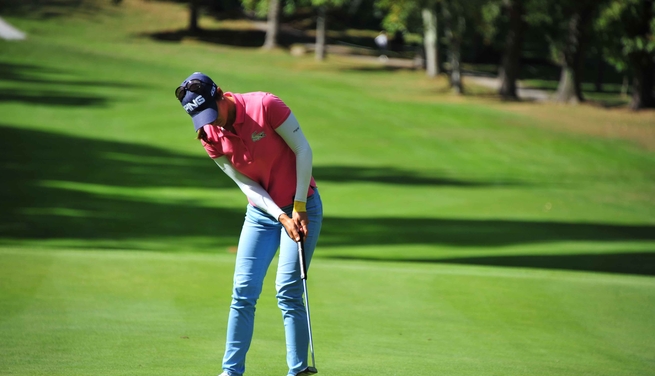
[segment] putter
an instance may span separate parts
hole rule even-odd
[[[312,332],[309,303],[307,289],[307,267],[305,257],[303,236],[300,232],[300,241],[296,244],[298,244],[298,250],[299,256],[301,277],[303,284],[305,305],[306,309],[308,329],[310,349],[311,354],[312,366],[308,367],[307,371],[311,373],[317,373],[317,370],[315,366],[315,359]]]

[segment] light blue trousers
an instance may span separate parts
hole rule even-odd
[[[279,247],[280,252],[276,278],[276,286],[278,305],[281,310],[285,329],[287,355],[288,375],[295,375],[307,367],[309,338],[307,320],[303,299],[303,286],[301,278],[297,243],[288,236],[283,226],[275,219],[259,209],[248,204],[247,211],[238,246],[235,268],[233,292],[228,321],[226,347],[222,368],[231,376],[241,376],[245,371],[246,355],[252,340],[254,325],[255,307],[261,292],[265,275]],[[309,235],[304,241],[306,260],[308,269],[319,236],[323,216],[322,201],[316,189],[314,194],[307,200],[307,211],[309,219]],[[282,209],[291,216],[292,206]]]

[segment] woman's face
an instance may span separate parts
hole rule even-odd
[[[227,123],[228,106],[227,101],[225,97],[222,97],[216,101],[218,112],[217,118],[216,119],[212,124],[212,125],[217,126],[224,128],[226,127]]]
[[[226,118],[222,115],[226,113],[221,107],[222,107],[222,102],[225,101],[221,98],[216,101],[217,103],[218,114],[216,119],[211,124],[215,126],[217,126],[224,127],[226,123]]]

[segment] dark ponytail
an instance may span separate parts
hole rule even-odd
[[[205,128],[200,128],[197,133],[197,137],[195,137],[199,140],[201,140],[207,143],[209,143],[207,134],[204,129]]]

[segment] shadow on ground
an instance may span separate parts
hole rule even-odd
[[[613,273],[655,276],[655,249],[651,252],[600,253],[590,254],[542,255],[527,255],[493,256],[450,258],[417,259],[382,258],[350,256],[333,256],[328,258],[348,260],[412,262],[427,263],[489,266],[531,268]]]
[[[98,1],[92,0],[0,0],[0,14],[5,15],[18,15],[23,17],[27,17],[41,19],[46,19],[65,16],[75,13],[79,13],[92,16],[97,14],[101,10],[106,10]]]
[[[349,166],[316,166],[313,170],[314,175],[318,181],[326,181],[342,183],[361,182],[370,182],[384,184],[415,186],[441,186],[464,187],[516,186],[522,186],[528,184],[515,181],[500,180],[495,182],[465,180],[420,174],[414,171],[408,170],[404,170],[393,167],[371,167]]]
[[[171,153],[164,150],[141,145],[80,138],[48,132],[21,129],[2,125],[0,129],[0,175],[4,178],[0,189],[0,236],[15,239],[104,239],[155,238],[159,236],[186,236],[215,234],[218,239],[227,237],[236,238],[240,229],[240,222],[233,219],[242,218],[243,213],[234,210],[206,207],[202,202],[166,201],[162,198],[138,198],[125,193],[107,192],[110,188],[167,187],[233,188],[234,184],[220,176],[211,160]],[[230,218],[223,223],[220,218]]]
[[[540,243],[575,241],[655,241],[655,225],[627,225],[524,221],[514,220],[488,220],[416,218],[374,217],[357,218],[327,217],[322,232],[321,244],[326,246],[389,245],[411,244],[418,245],[441,245],[471,247],[493,247]]]
[[[221,174],[209,158],[189,156],[150,146],[92,139],[15,127],[0,124],[0,208],[0,239],[64,239],[112,241],[120,249],[121,241],[136,240],[138,249],[138,240],[161,239],[173,237],[213,237],[212,245],[202,244],[199,249],[236,244],[243,216],[243,210],[208,206],[193,197],[181,199],[175,195],[150,197],[134,195],[130,188],[169,188],[172,193],[178,188],[237,189],[231,180]],[[480,247],[493,252],[493,247],[536,243],[584,241],[607,242],[655,240],[655,226],[582,223],[388,217],[351,218],[328,216],[324,221],[321,244],[330,247],[406,244],[444,245],[455,247]],[[415,260],[423,262],[446,262],[464,264],[514,266],[652,274],[654,257],[649,254],[626,253],[613,255],[547,256],[497,256]],[[426,176],[416,176],[408,171],[384,168],[329,166],[317,169],[322,181],[348,182],[371,181],[381,184],[409,184],[471,186],[495,185],[496,183],[458,181]],[[411,261],[413,256],[409,254],[402,260]],[[378,259],[390,260],[382,255]]]
[[[478,257],[445,259],[437,262],[443,263],[477,265],[552,269],[629,274],[648,275],[655,275],[655,249],[651,252],[635,252],[600,254],[543,255],[501,256]]]
[[[265,31],[253,29],[240,30],[224,29],[202,29],[196,32],[191,32],[186,29],[179,29],[181,30],[163,31],[147,34],[143,34],[142,36],[150,37],[156,40],[170,42],[180,42],[185,39],[193,39],[208,43],[242,47],[258,48],[264,45],[265,39]],[[295,43],[315,43],[314,38],[302,35],[280,32],[278,40],[278,44],[283,47],[288,47]]]
[[[109,102],[109,98],[76,91],[76,88],[88,87],[93,88],[100,87],[131,88],[135,85],[100,80],[86,81],[62,79],[43,78],[47,75],[59,75],[69,73],[65,71],[42,67],[37,65],[23,64],[0,63],[0,81],[12,83],[12,89],[0,91],[0,102],[19,102],[32,104],[60,106],[96,106],[100,107],[107,106]],[[63,91],[62,87],[70,90]]]
[[[573,242],[577,241],[592,242],[655,241],[655,226],[571,223],[559,222],[539,222],[500,220],[474,220],[407,218],[341,218],[329,217],[325,219],[320,244],[325,246],[411,245],[428,245],[484,248],[493,253],[493,247],[555,242]],[[375,255],[333,255],[323,252],[322,257],[347,260],[439,263],[553,269],[648,275],[655,275],[655,250],[651,252],[625,252],[594,254],[552,255],[497,255],[447,258],[436,254],[432,257],[417,257],[410,252],[405,255],[385,255],[383,251]]]
[[[0,125],[0,171],[3,181],[0,191],[0,236],[16,239],[70,238],[79,239],[102,239],[155,238],[159,236],[205,236],[212,233],[218,238],[237,239],[242,215],[241,211],[207,207],[201,202],[172,200],[168,202],[161,198],[138,198],[112,188],[146,188],[155,187],[180,188],[237,189],[234,183],[222,174],[208,158],[192,157],[149,146],[85,138],[49,132]],[[498,183],[474,182],[417,175],[412,172],[398,169],[349,166],[318,167],[316,173],[322,181],[349,182],[365,181],[384,184],[419,185],[486,186]],[[413,227],[418,237],[393,237],[397,242],[425,242],[434,226],[429,222],[401,219],[367,219],[365,223],[375,225],[368,236],[350,233],[349,226],[362,227],[361,220],[341,218],[327,218],[326,224],[337,232],[327,231],[324,238],[329,245],[351,245],[355,239],[363,244],[385,244],[389,239],[375,235],[378,230],[392,235],[399,221]],[[412,222],[420,222],[428,225],[417,226]]]

